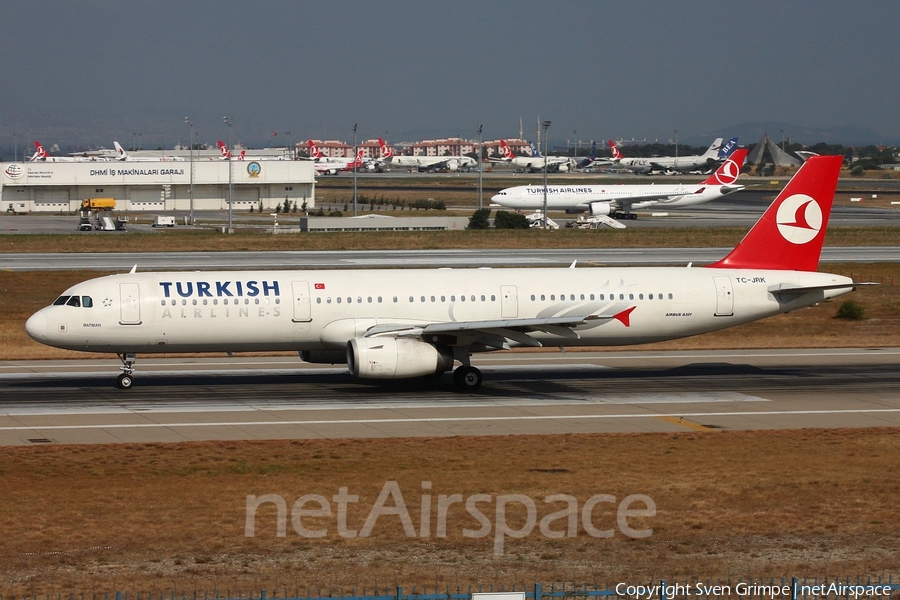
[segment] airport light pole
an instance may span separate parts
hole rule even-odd
[[[543,224],[542,228],[546,230],[548,227],[548,218],[547,214],[548,206],[547,164],[547,151],[548,146],[547,137],[547,131],[551,123],[550,119],[542,122],[544,142],[544,149],[543,156],[544,160],[543,171],[543,184],[544,188],[543,193]]]
[[[675,157],[677,160],[678,156],[678,134],[677,130],[678,129],[674,130],[675,152]]]
[[[17,157],[17,134],[13,132],[14,142],[14,162],[18,162]]]
[[[230,155],[227,160],[228,160],[228,225],[227,234],[234,234],[233,225],[233,186],[232,163]],[[232,131],[233,119],[228,116],[223,117],[223,122],[229,127],[229,151],[231,151],[233,147],[233,140]]]
[[[291,142],[291,137],[292,135],[290,131],[284,132],[287,140],[287,149],[290,154],[290,160],[294,160],[295,156],[294,149]]]
[[[478,129],[479,140],[478,149],[478,208],[480,211],[483,207],[483,188],[482,184],[483,170],[482,166],[483,142],[482,129],[483,131],[483,124],[479,124]]]
[[[357,172],[357,159],[356,161],[357,153],[357,124],[354,124],[353,129],[353,195],[353,217],[357,216],[357,178],[356,180]]]
[[[193,122],[193,118],[189,117],[185,117],[184,122],[189,125],[190,131],[189,150],[190,172],[189,203],[189,221],[190,225],[194,226],[194,178],[193,141],[194,137]]]

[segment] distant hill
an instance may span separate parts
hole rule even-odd
[[[685,143],[700,145],[712,138],[720,137],[727,138],[739,135],[742,146],[757,143],[765,131],[775,143],[781,143],[783,135],[792,143],[813,144],[820,142],[850,146],[883,145],[900,145],[900,136],[878,132],[865,128],[854,126],[842,126],[818,128],[807,127],[783,122],[772,121],[768,122],[748,122],[709,132],[703,137],[686,139]]]

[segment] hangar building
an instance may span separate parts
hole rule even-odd
[[[193,166],[194,210],[228,210],[229,165],[232,169],[233,210],[248,210],[262,203],[263,210],[271,210],[286,199],[309,208],[314,207],[315,179],[313,164],[307,161],[262,160],[234,161],[202,160],[198,161],[105,161],[0,163],[0,210],[12,212],[76,212],[85,198],[116,198],[117,211],[190,211],[191,170]]]

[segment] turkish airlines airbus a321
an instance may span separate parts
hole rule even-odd
[[[347,363],[352,374],[360,378],[388,379],[430,376],[456,368],[453,379],[463,390],[475,390],[483,383],[480,371],[470,365],[470,354],[520,346],[629,345],[684,337],[726,328],[801,308],[854,290],[856,284],[848,277],[816,271],[842,160],[841,156],[810,157],[737,247],[723,259],[705,267],[369,270],[168,272],[129,273],[96,278],[75,285],[28,319],[25,329],[32,338],[44,344],[74,350],[117,353],[123,362],[118,387],[131,388],[137,353],[273,351],[294,350],[307,362]]]

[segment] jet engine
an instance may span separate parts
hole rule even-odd
[[[612,203],[608,202],[592,202],[590,205],[590,214],[593,216],[606,216],[610,215],[613,211]]]
[[[416,377],[430,375],[451,370],[454,363],[453,353],[449,348],[436,346],[419,340],[387,337],[374,337],[372,338],[353,338],[348,342],[346,356],[349,369],[353,376],[361,378],[383,379]]]

